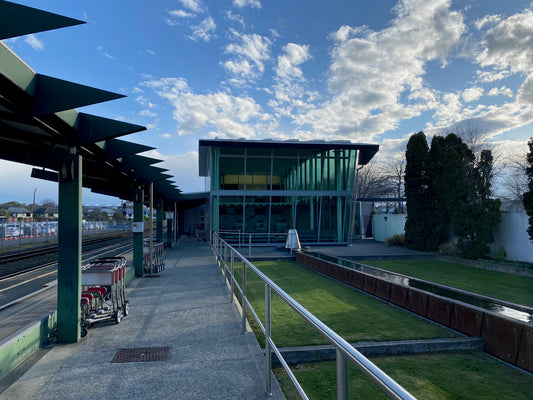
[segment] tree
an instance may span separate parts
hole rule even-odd
[[[531,240],[533,241],[533,139],[532,137],[528,143],[529,151],[527,154],[527,164],[526,173],[528,181],[528,191],[523,194],[523,201],[524,207],[529,218],[529,226],[527,231]]]
[[[449,241],[452,235],[452,231],[451,224],[455,209],[463,200],[467,196],[467,192],[472,189],[467,182],[468,170],[472,170],[474,159],[474,155],[462,141],[458,136],[452,133],[445,137],[439,136],[435,136],[432,141],[430,153],[430,163],[429,172],[432,189],[432,197],[431,201],[433,216],[435,227],[432,233],[432,247],[437,248],[441,243]]]
[[[504,173],[502,174],[503,180],[501,184],[504,190],[503,197],[523,203],[523,194],[528,191],[527,162],[527,154],[523,153],[521,154],[514,154],[508,157],[504,166]]]
[[[429,161],[428,147],[426,137],[422,131],[411,136],[408,142],[406,150],[405,185],[405,192],[407,213],[407,217],[405,225],[405,245],[413,249],[424,250],[428,250],[431,246],[431,241],[428,242],[428,236],[433,230],[431,204],[430,182],[428,173]]]
[[[485,257],[490,250],[489,245],[494,239],[494,231],[501,220],[500,207],[501,203],[499,199],[492,198],[491,179],[493,158],[490,150],[483,150],[480,155],[480,158],[471,175],[467,177],[467,181],[471,188],[467,193],[466,200],[458,204],[454,211],[452,222],[453,231],[457,237],[457,243],[465,258],[472,259],[477,259]]]

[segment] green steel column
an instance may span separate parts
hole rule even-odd
[[[136,277],[143,277],[143,246],[144,232],[142,231],[140,232],[134,232],[133,236],[133,263]],[[140,188],[134,202],[133,219],[134,223],[139,223],[144,229],[144,206],[143,208],[144,191]]]
[[[156,241],[159,243],[163,242],[163,218],[164,216],[163,203],[162,199],[157,201],[156,222]]]
[[[76,343],[80,338],[80,328],[81,310],[80,306],[81,288],[81,245],[82,237],[81,233],[82,219],[82,160],[80,155],[72,155],[72,160],[64,162],[59,175],[58,193],[59,203],[58,242],[58,278],[57,282],[58,338],[58,343]]]
[[[343,211],[341,195],[336,197],[337,201],[336,213],[337,217],[337,234],[338,242],[342,242],[344,240],[343,235]],[[339,150],[335,150],[334,155],[335,153],[335,190],[339,191],[342,190],[342,175],[340,159],[340,154]]]

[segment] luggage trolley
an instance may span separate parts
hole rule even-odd
[[[119,324],[123,316],[127,316],[129,311],[129,304],[125,297],[125,275],[126,259],[123,257],[107,257],[98,259],[82,266],[82,275],[81,280],[82,286],[81,307],[82,311],[81,334],[82,337],[87,334],[87,327],[91,326],[96,322],[113,320]]]
[[[156,273],[161,272],[165,269],[164,258],[164,243],[160,242],[153,242],[153,254],[152,265],[150,265],[150,243],[148,239],[145,239],[143,246],[143,268],[145,273]]]

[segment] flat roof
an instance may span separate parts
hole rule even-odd
[[[224,139],[215,139],[211,140],[199,140],[199,176],[208,176],[208,150],[212,147],[241,147],[264,148],[282,148],[328,150],[343,149],[360,150],[359,165],[365,165],[372,159],[379,149],[379,145],[375,144],[354,143],[350,141],[331,141],[319,140],[301,141],[296,139],[281,141],[270,140]]]

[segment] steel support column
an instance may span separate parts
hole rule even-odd
[[[135,232],[133,235],[133,263],[136,277],[143,277],[143,248],[144,232]],[[133,209],[133,221],[137,223],[141,223],[143,226],[144,218],[144,206],[143,201],[144,197],[144,193],[143,188],[139,189],[134,202]]]
[[[160,198],[157,202],[156,217],[156,241],[159,243],[163,243],[163,219],[164,217],[163,202]]]
[[[59,176],[58,192],[59,204],[58,241],[58,281],[57,285],[58,343],[76,343],[80,338],[80,325],[81,311],[80,307],[81,287],[81,282],[82,202],[82,161],[80,155],[73,155],[71,160],[64,161]]]

